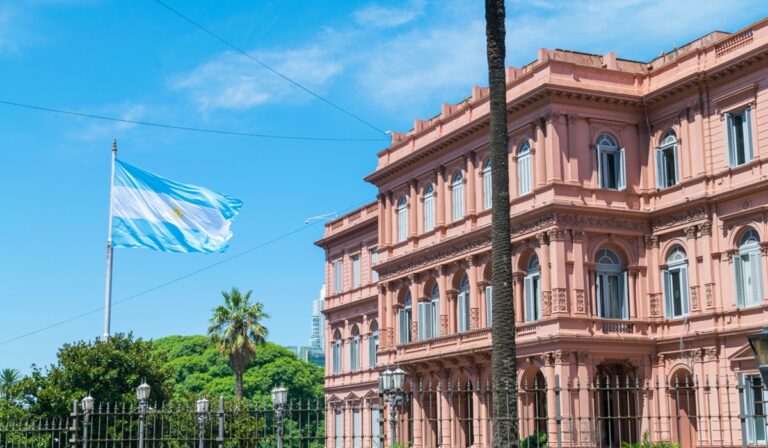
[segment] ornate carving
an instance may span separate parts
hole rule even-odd
[[[647,232],[648,226],[645,221],[639,221],[624,220],[613,218],[605,218],[590,216],[586,216],[566,214],[559,214],[555,216],[555,224],[559,227],[598,227],[603,228],[629,230]]]
[[[575,229],[571,229],[570,232],[572,241],[576,242],[580,242],[583,241],[583,237],[584,235],[583,231]]]
[[[441,315],[440,318],[440,335],[443,336],[448,334],[448,316],[446,315]]]
[[[658,317],[660,310],[660,294],[649,294],[650,311],[651,317]]]
[[[383,279],[387,279],[400,274],[414,270],[426,265],[431,264],[438,263],[444,260],[468,253],[487,246],[490,244],[490,238],[486,237],[472,241],[460,246],[449,247],[443,250],[420,259],[388,269],[382,269],[379,276]]]
[[[695,239],[697,234],[698,227],[695,225],[691,225],[693,226],[686,227],[684,230],[687,239]]]
[[[550,316],[552,312],[552,291],[541,291],[542,299],[542,312],[543,316]]]
[[[702,236],[711,236],[712,234],[712,222],[710,221],[706,221],[699,225],[699,229],[701,233]]]
[[[707,217],[706,209],[702,207],[697,209],[687,211],[686,213],[663,217],[653,221],[652,229],[655,231],[668,228],[677,225],[704,219]]]
[[[646,235],[643,237],[646,249],[658,248],[659,246],[659,237],[655,235]]]
[[[712,283],[707,283],[705,286],[705,296],[706,306],[708,307],[712,307],[713,305],[713,290],[714,284]]]
[[[549,231],[548,234],[551,241],[563,241],[565,237],[565,232],[563,229],[559,228],[554,228]]]
[[[567,361],[568,359],[569,354],[566,352],[561,351],[563,350],[556,350],[554,353],[554,362],[557,364],[561,364],[564,362],[562,361]]]
[[[576,302],[576,311],[581,313],[585,312],[584,290],[582,289],[575,289],[574,292],[575,292]]]
[[[691,309],[694,310],[699,310],[699,298],[698,293],[699,287],[697,286],[691,286],[690,289],[690,293]]]
[[[411,327],[411,341],[416,341],[419,339],[418,336],[418,321],[413,321]]]
[[[541,246],[548,245],[549,243],[549,238],[547,232],[541,232],[536,234],[536,237],[538,241]]]
[[[553,355],[550,351],[549,353],[545,353],[541,355],[541,359],[543,363],[545,366],[549,366],[553,365]]]
[[[716,360],[718,356],[718,348],[716,347],[710,347],[705,349],[705,353],[708,360]]]
[[[479,309],[477,308],[470,308],[470,329],[476,329],[480,328],[479,317]]]
[[[704,350],[702,349],[693,349],[686,353],[686,357],[694,361],[695,362],[701,362],[703,359]]]
[[[390,331],[386,328],[381,328],[379,329],[380,339],[380,345],[384,348],[389,347],[389,340],[388,336]]]
[[[553,304],[553,310],[557,310],[558,312],[562,312],[567,311],[566,290],[563,288],[554,288],[552,291],[552,296],[554,301]]]

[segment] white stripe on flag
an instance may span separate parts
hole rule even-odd
[[[140,219],[152,222],[167,223],[183,229],[190,229],[199,231],[217,240],[227,240],[230,236],[229,223],[218,210],[182,201],[165,194],[152,191],[121,186],[114,186],[112,196],[113,216],[128,219]]]

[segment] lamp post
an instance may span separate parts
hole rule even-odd
[[[765,327],[762,332],[748,336],[748,340],[754,354],[762,379],[763,387],[768,391],[768,327]]]
[[[390,421],[390,445],[396,444],[397,416],[397,408],[403,405],[406,398],[404,390],[404,386],[405,372],[399,367],[392,371],[388,369],[379,376],[379,387],[387,402],[389,407]]]
[[[205,424],[208,420],[209,404],[208,399],[202,398],[196,401],[196,412],[198,427],[198,444],[199,448],[204,448],[204,436]]]
[[[81,407],[84,413],[83,436],[83,448],[87,448],[88,444],[88,432],[90,420],[90,417],[94,407],[94,401],[93,397],[89,394],[81,400]]]
[[[285,408],[287,404],[288,390],[282,386],[272,389],[271,393],[277,428],[277,448],[283,448],[283,439],[284,433],[283,421]]]
[[[151,388],[144,380],[136,389],[136,394],[139,404],[139,431],[138,448],[144,448],[145,428],[145,420]]]

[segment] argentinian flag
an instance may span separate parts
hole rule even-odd
[[[168,252],[208,252],[225,251],[232,236],[230,228],[232,221],[243,205],[240,200],[219,194],[201,187],[183,184],[164,178],[121,161],[115,159],[115,170],[111,195],[112,233],[112,247],[145,248]]]

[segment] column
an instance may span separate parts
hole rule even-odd
[[[688,274],[689,290],[689,306],[691,312],[698,312],[701,310],[700,297],[700,286],[698,270],[698,239],[697,241],[698,226],[693,225],[685,228],[685,232],[687,241]]]
[[[348,402],[344,402],[343,409],[343,421],[344,429],[343,436],[344,434],[342,445],[345,448],[353,448],[353,425],[352,421],[353,417],[352,408],[351,404]]]
[[[584,266],[583,243],[583,232],[579,229],[572,229],[569,231],[572,247],[572,255],[574,263],[573,280],[574,280],[573,289],[575,300],[573,311],[578,314],[586,314],[585,291],[585,279]]]
[[[630,305],[630,311],[629,315],[631,319],[636,319],[638,316],[638,311],[637,288],[639,271],[636,267],[628,270],[628,274],[630,285],[628,285],[628,301]]]
[[[439,381],[440,411],[440,431],[442,440],[441,445],[442,448],[451,448],[451,417],[450,394],[448,386],[449,381],[449,377],[448,373],[443,373]]]
[[[650,286],[649,291],[648,309],[646,311],[645,315],[654,318],[661,318],[663,315],[663,305],[661,302],[662,283],[659,270],[659,237],[654,235],[646,235],[644,238],[646,251],[649,252],[647,277]]]
[[[435,202],[436,212],[436,227],[440,232],[442,236],[445,231],[445,223],[446,225],[445,215],[448,204],[449,196],[446,191],[445,178],[445,167],[441,165],[436,172],[437,182],[437,186]]]
[[[556,228],[548,231],[549,243],[550,265],[550,283],[552,306],[552,314],[567,314],[568,310],[568,300],[566,270],[565,237],[565,230]]]
[[[382,347],[387,346],[382,341],[386,340],[387,317],[386,305],[387,299],[387,287],[385,283],[380,283],[378,287],[378,323],[380,339],[379,343]]]
[[[415,239],[417,236],[417,224],[418,220],[417,211],[417,205],[419,202],[417,195],[417,183],[415,179],[410,182],[409,194],[408,207],[408,223],[409,239]]]
[[[418,340],[418,336],[419,308],[418,304],[423,300],[420,293],[421,289],[418,275],[414,274],[410,274],[408,277],[409,281],[409,288],[412,300],[412,312],[411,335],[411,341],[414,342]]]
[[[479,302],[479,294],[475,293],[477,290],[478,278],[478,260],[476,256],[472,256],[467,259],[469,266],[468,273],[470,297],[470,307],[469,311],[470,315],[470,329],[475,329],[480,328],[480,318],[479,311],[480,307]]]
[[[545,139],[543,119],[539,118],[532,124],[534,128],[536,137],[535,138],[535,147],[536,151],[534,157],[534,161],[535,165],[534,169],[535,173],[535,186],[543,186],[546,182]]]
[[[588,446],[592,439],[592,422],[594,422],[594,395],[590,389],[593,383],[593,373],[589,366],[588,352],[575,352],[577,365],[577,380],[574,393],[577,397],[577,402],[574,407],[575,411],[575,419],[574,424],[576,427],[576,438],[579,443],[583,443],[583,446]]]
[[[702,267],[702,277],[700,281],[704,285],[702,309],[712,310],[715,306],[715,289],[713,279],[712,262],[712,225],[711,221],[707,221],[699,226],[701,242],[701,252],[703,260]]]
[[[328,436],[328,439],[326,443],[326,448],[335,448],[335,436],[336,438],[335,429],[335,410],[334,405],[329,405],[326,410],[326,432]]]
[[[466,214],[472,222],[476,222],[476,176],[477,176],[475,160],[476,156],[474,151],[470,151],[467,156],[467,162],[466,166],[467,176],[467,188],[466,197],[467,205]]]
[[[385,195],[381,193],[377,195],[378,205],[378,229],[377,227],[378,235],[378,242],[381,246],[385,244],[385,234],[387,214],[387,206],[386,202]]]
[[[457,309],[456,303],[457,299],[458,291],[454,289],[447,290],[448,304],[448,334],[455,334],[457,331],[457,324],[456,313]]]
[[[572,446],[571,437],[573,433],[572,425],[574,425],[573,418],[571,411],[572,401],[569,384],[571,377],[570,353],[564,352],[561,350],[554,351],[554,372],[559,381],[558,384],[561,389],[559,401],[560,401],[560,412],[562,419],[562,423],[560,429],[562,436],[563,446]],[[549,445],[556,445],[555,440],[550,440]]]
[[[540,232],[537,236],[540,248],[540,261],[542,289],[541,293],[542,303],[542,317],[549,317],[552,313],[551,278],[549,244],[549,238],[547,232]]]
[[[438,275],[437,279],[438,283],[440,299],[439,305],[440,313],[440,326],[439,335],[443,336],[449,334],[449,312],[450,306],[448,297],[447,267],[443,265],[438,268]]]
[[[421,385],[421,378],[419,375],[413,383],[411,389],[413,400],[413,448],[421,448],[423,445],[422,440],[423,420],[423,409],[421,400],[422,396],[420,392],[422,388]]]
[[[471,380],[473,385],[472,390],[472,412],[473,416],[472,421],[472,430],[474,437],[472,448],[479,448],[483,446],[483,432],[481,422],[481,401],[480,380],[479,372],[477,370]]]
[[[524,284],[523,282],[525,274],[519,271],[515,271],[512,276],[513,298],[515,302],[515,318],[517,324],[522,324],[524,321]]]
[[[384,228],[384,240],[382,245],[387,249],[387,253],[389,253],[389,249],[392,243],[392,239],[393,215],[393,195],[391,191],[385,193],[385,202],[386,206],[385,215],[385,219],[383,224]]]
[[[479,328],[484,328],[488,327],[488,310],[486,304],[486,287],[490,285],[490,282],[483,280],[477,282],[477,288],[476,288],[478,300],[479,310]]]
[[[362,398],[361,403],[361,415],[362,423],[361,427],[362,433],[362,448],[370,448],[372,445],[371,434],[372,436],[371,421],[371,402]]]
[[[547,418],[546,423],[548,437],[548,441],[552,446],[555,443],[551,443],[557,440],[557,427],[555,419],[556,413],[556,396],[554,391],[555,381],[555,370],[553,353],[545,353],[542,357],[545,365],[542,368],[542,373],[545,379],[546,413]]]

